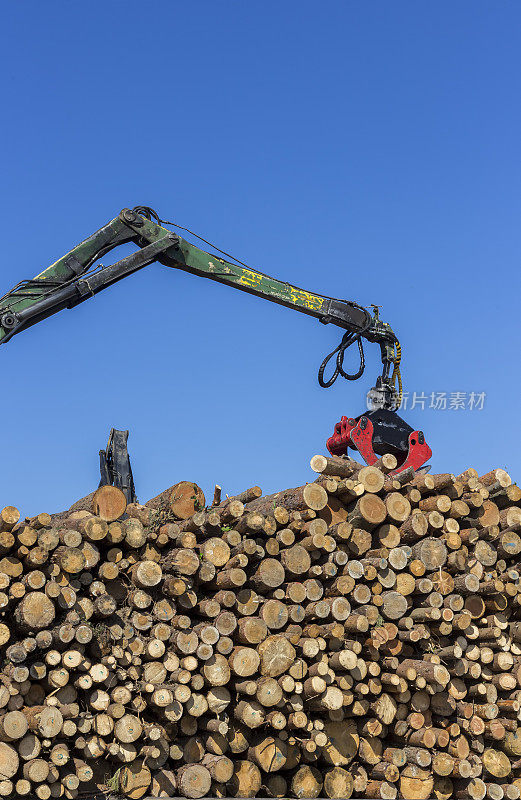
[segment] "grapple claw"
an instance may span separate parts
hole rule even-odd
[[[348,448],[356,449],[368,465],[374,464],[380,456],[386,453],[393,453],[398,460],[398,465],[392,474],[397,474],[410,467],[418,470],[433,454],[426,442],[422,431],[415,431],[393,411],[378,409],[354,418],[343,417],[335,426],[333,435],[327,440],[326,446],[331,454],[339,456],[347,454]]]

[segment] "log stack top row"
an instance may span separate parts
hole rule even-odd
[[[312,476],[307,484],[263,497],[259,486],[223,500],[218,486],[209,505],[197,483],[182,481],[144,504],[128,504],[119,489],[104,486],[60,514],[42,513],[24,520],[17,509],[7,505],[0,513],[0,797],[75,798],[103,792],[126,797],[293,797],[520,800],[521,774],[521,491],[502,468],[480,475],[471,467],[462,474],[393,473],[397,459],[387,454],[370,468],[351,459],[316,456],[311,459]]]

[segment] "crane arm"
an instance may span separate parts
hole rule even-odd
[[[380,345],[383,369],[376,388],[383,391],[388,405],[392,405],[391,367],[396,364],[396,337],[389,325],[380,320],[377,311],[372,315],[357,303],[312,293],[201,249],[155,221],[149,209],[138,207],[143,213],[126,208],[114,219],[34,278],[20,283],[0,299],[0,344],[8,342],[14,335],[62,309],[73,307],[134,272],[156,261],[166,266],[183,270],[233,287],[315,317],[325,324],[335,324],[346,331],[343,342],[350,343],[363,337]],[[134,243],[139,249],[112,265],[106,267],[96,262],[118,246],[129,242]]]

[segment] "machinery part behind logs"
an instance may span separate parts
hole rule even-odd
[[[112,485],[122,490],[128,503],[136,502],[136,497],[131,465],[127,447],[129,431],[122,431],[111,428],[106,450],[99,450],[100,462],[100,473],[101,477],[99,486]]]

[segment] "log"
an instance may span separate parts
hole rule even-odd
[[[4,742],[0,742],[0,774],[3,779],[9,779],[15,776],[18,770],[19,764],[19,757],[15,748]]]
[[[142,724],[140,720],[137,716],[130,714],[126,714],[116,721],[114,728],[114,737],[120,742],[124,744],[132,743],[138,740],[142,732]]]
[[[505,778],[511,773],[511,763],[506,753],[492,748],[487,748],[482,755],[482,760],[483,766],[487,773],[497,778]]]
[[[409,518],[411,511],[411,506],[409,500],[401,494],[397,492],[392,492],[386,495],[385,503],[387,514],[387,518],[394,523],[403,523]]]
[[[360,738],[357,731],[356,723],[349,719],[342,722],[327,721],[324,726],[324,732],[327,737],[327,741],[323,748],[323,757],[325,762],[333,766],[347,766],[352,762],[358,750],[360,743]]]
[[[199,798],[203,797],[209,792],[211,784],[211,776],[209,770],[201,764],[188,764],[179,769],[176,776],[176,780],[179,792],[183,797],[192,798]]]
[[[354,779],[352,774],[347,770],[341,767],[337,766],[325,772],[324,777],[324,792],[327,797],[332,798],[351,798],[354,788]]]
[[[163,576],[161,565],[158,562],[150,560],[143,560],[134,565],[131,570],[131,579],[135,585],[143,589],[147,589],[156,586],[160,583]]]
[[[272,514],[281,525],[287,524],[289,517],[287,512],[296,511],[302,512],[308,509],[319,511],[326,507],[328,499],[327,493],[323,487],[316,483],[311,483],[303,486],[266,496],[245,505],[245,509],[248,513],[255,512],[262,514]],[[287,513],[284,514],[278,513],[276,509],[281,509]]]
[[[359,470],[356,476],[357,482],[361,484],[366,492],[378,494],[384,486],[385,476],[376,466],[367,466]]]
[[[256,764],[262,771],[267,773],[279,771],[284,768],[287,761],[287,756],[288,752],[286,743],[279,738],[267,737],[260,741],[257,745],[249,748],[248,753],[248,759]]]
[[[320,796],[323,784],[323,779],[321,773],[317,768],[307,765],[300,766],[293,776],[291,783],[291,788],[293,795],[297,798],[315,798]]]
[[[283,550],[280,555],[280,559],[286,573],[293,576],[303,575],[307,573],[311,565],[311,559],[307,550],[299,544],[293,546]]]
[[[161,768],[154,772],[151,780],[150,789],[151,796],[155,798],[166,798],[175,796],[177,787],[177,782],[175,772],[169,769]]]
[[[267,591],[275,589],[283,583],[285,578],[285,573],[284,566],[278,560],[271,558],[266,558],[261,561],[256,571],[251,578],[252,585],[259,591]]]
[[[199,486],[193,482],[181,481],[150,500],[145,505],[147,508],[172,514],[175,517],[182,520],[190,519],[196,512],[204,508],[206,503],[204,494]]]
[[[431,797],[434,785],[434,780],[432,774],[428,771],[414,765],[409,765],[401,772],[399,783],[400,795],[406,800],[426,800]]]
[[[365,494],[357,502],[355,506],[348,516],[348,520],[352,526],[371,529],[382,523],[385,519],[387,511],[384,503],[376,494]]]
[[[328,457],[321,455],[314,455],[310,462],[311,469],[324,476],[329,475],[348,478],[352,475],[354,471],[359,471],[360,465],[355,466],[351,460],[345,460],[334,457]]]
[[[412,543],[424,537],[427,533],[429,524],[426,516],[422,513],[418,511],[414,511],[411,515],[399,528],[400,536],[400,540],[405,543]]]
[[[434,537],[426,537],[412,547],[412,557],[420,560],[428,572],[433,571],[444,566],[447,560],[447,549],[443,541]]]
[[[277,677],[287,671],[295,659],[296,652],[293,646],[285,637],[276,635],[267,637],[258,647],[260,658],[260,669],[261,675],[272,677]]]
[[[49,628],[55,617],[55,609],[54,605],[44,592],[28,592],[18,604],[15,609],[14,617],[17,624],[25,631],[37,631],[45,628]]]
[[[127,505],[125,496],[121,489],[114,486],[107,485],[99,487],[93,494],[89,510],[95,515],[99,517],[106,522],[113,522],[121,518],[125,512]]]
[[[232,652],[228,660],[229,665],[233,673],[241,677],[248,677],[255,674],[260,664],[260,656],[256,649],[245,647],[236,647]]]
[[[27,720],[23,713],[17,710],[7,711],[9,712],[0,717],[0,737],[2,741],[11,742],[23,738],[28,730],[28,725]]]
[[[250,761],[246,760],[240,760],[235,762],[233,776],[228,785],[232,797],[246,798],[255,797],[260,790],[262,782],[261,773],[258,767]]]

